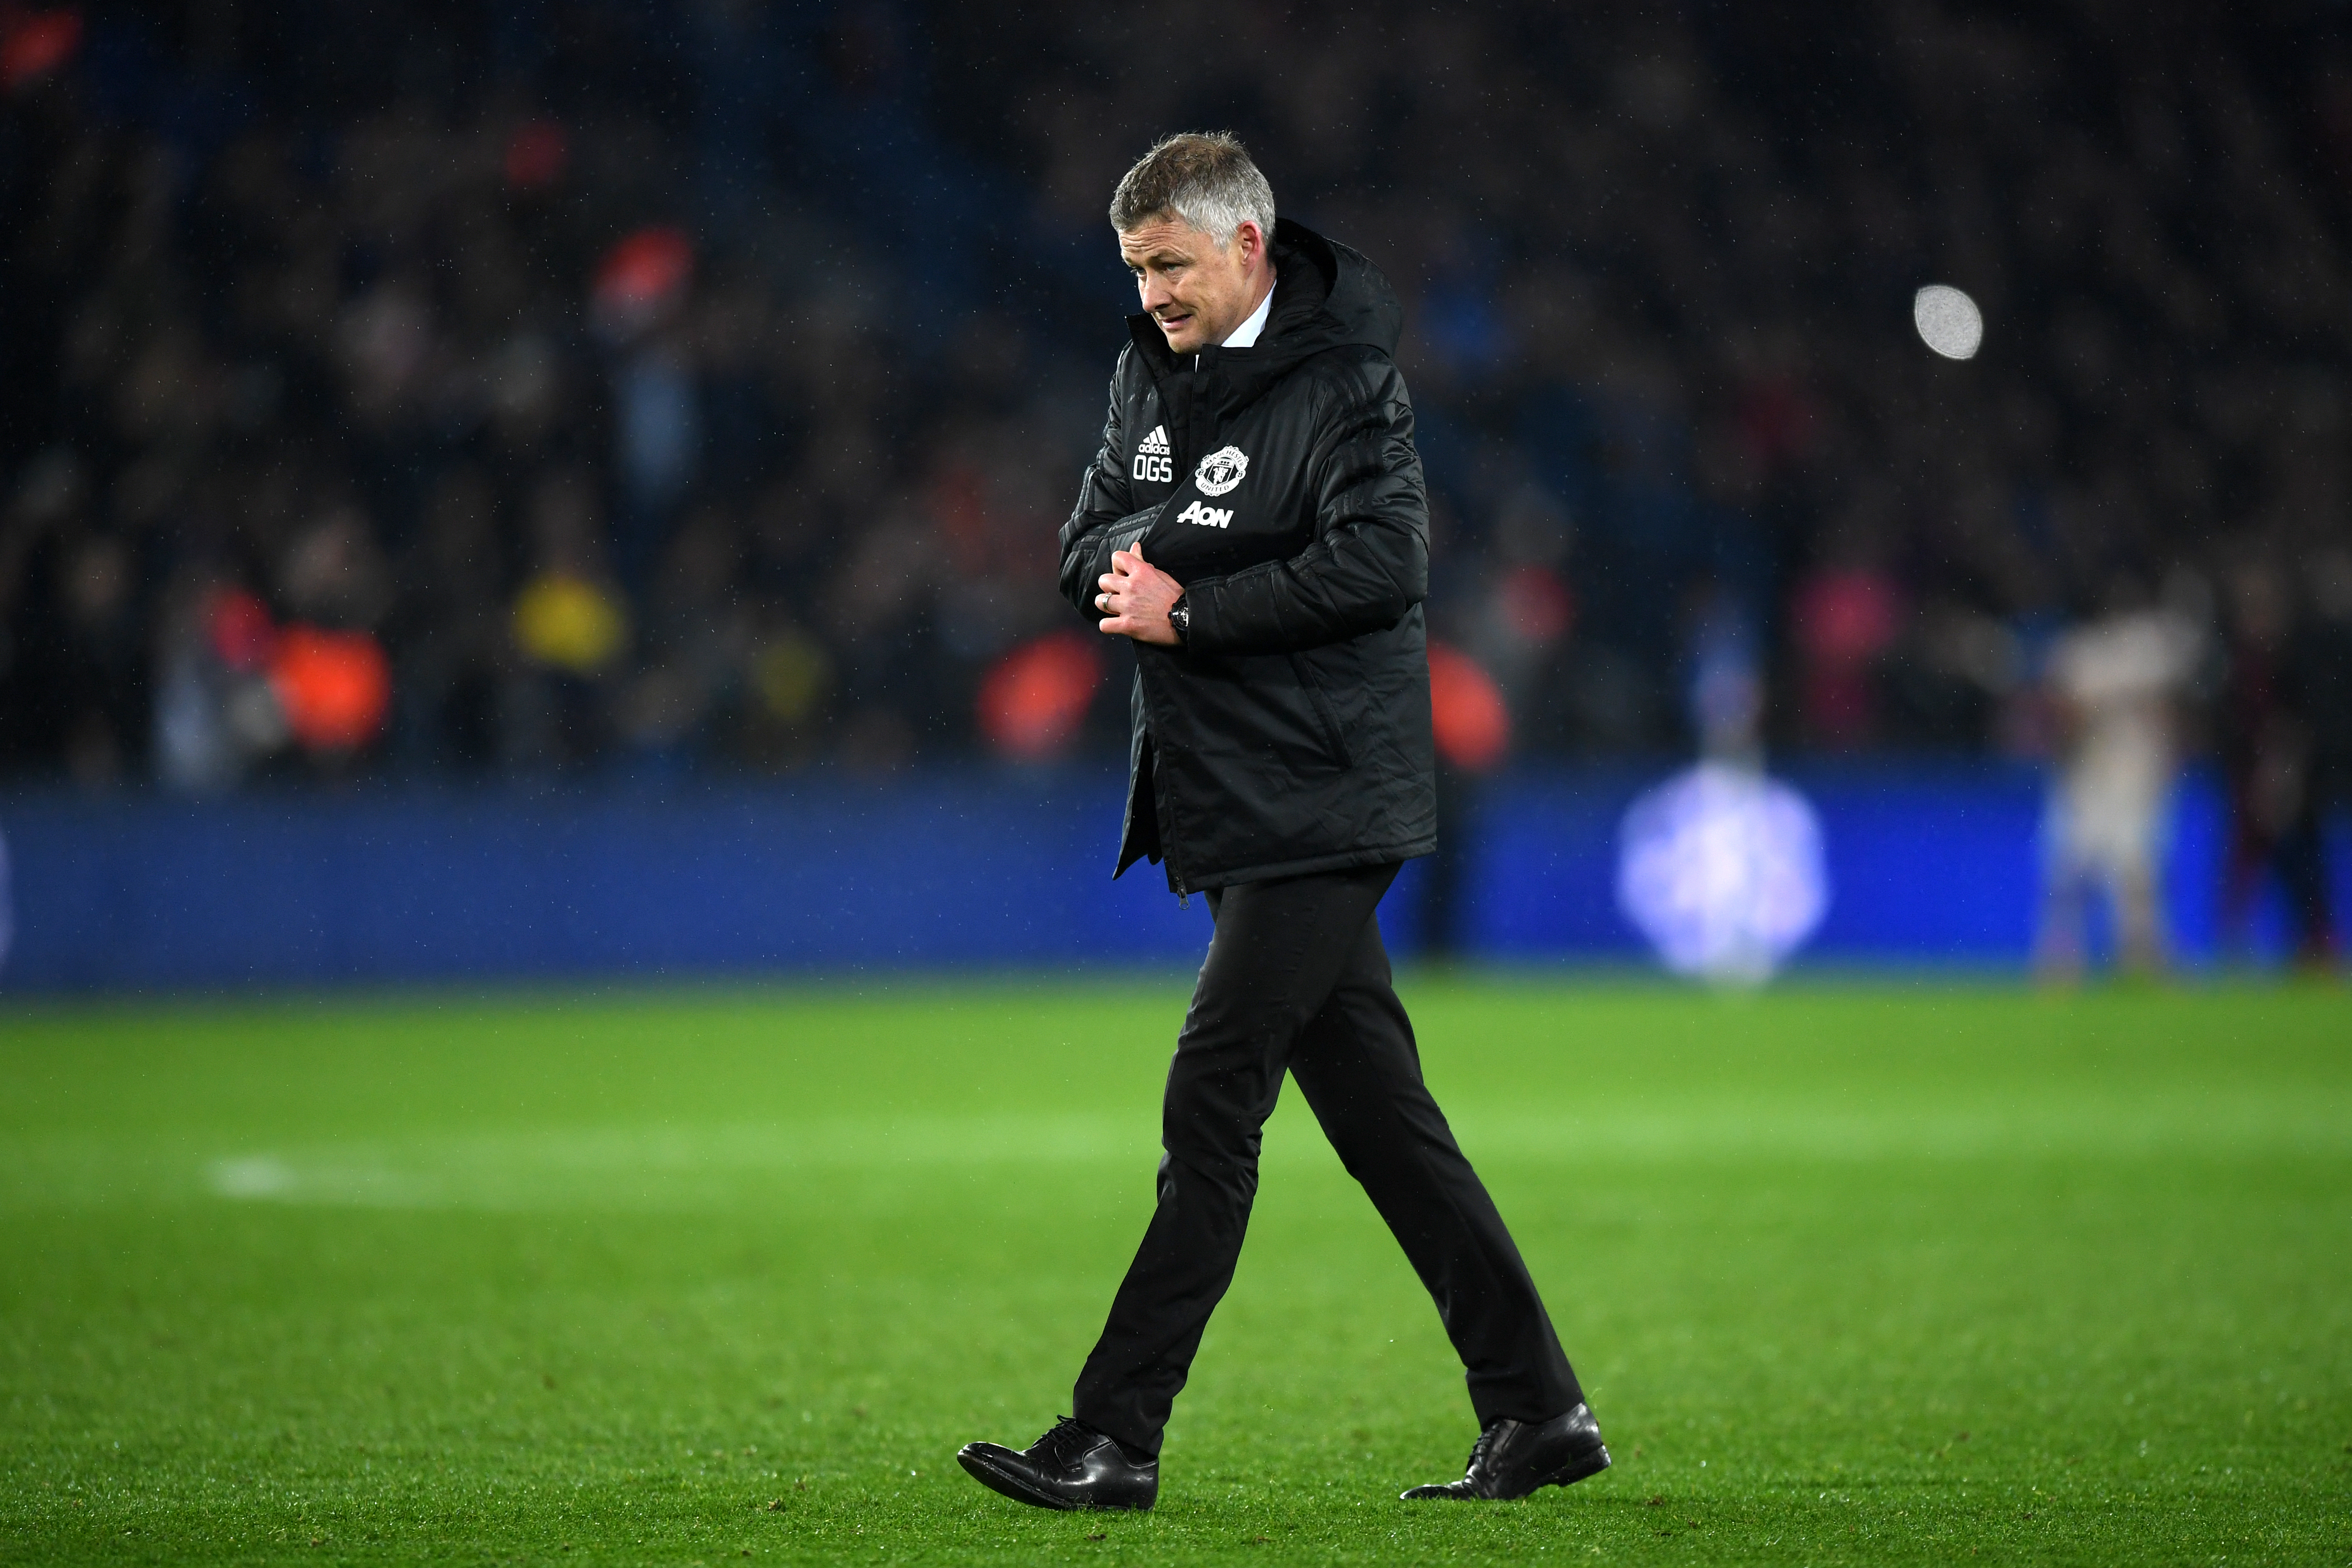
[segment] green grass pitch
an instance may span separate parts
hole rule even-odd
[[[1807,984],[1747,999],[1559,977],[1419,978],[1407,985],[1432,1082],[1528,1255],[1617,1457],[1603,1477],[1513,1506],[1402,1505],[1402,1487],[1457,1473],[1474,1433],[1457,1370],[1425,1296],[1292,1094],[1275,1119],[1249,1248],[1175,1415],[1154,1515],[1049,1515],[985,1493],[951,1459],[967,1438],[1026,1442],[1056,1415],[1152,1202],[1159,1088],[1184,992],[1157,978],[13,1006],[0,1015],[0,1563],[2352,1563],[2352,1001],[2333,988],[2096,991],[2055,998],[1991,986]]]

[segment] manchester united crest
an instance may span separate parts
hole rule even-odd
[[[1205,457],[1196,468],[1195,483],[1202,494],[1211,497],[1220,497],[1234,489],[1246,475],[1249,458],[1236,447],[1229,446]]]

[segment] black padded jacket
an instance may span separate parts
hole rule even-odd
[[[1423,602],[1428,577],[1428,514],[1409,395],[1393,360],[1402,313],[1388,281],[1359,253],[1283,219],[1273,242],[1277,286],[1258,345],[1174,356],[1150,316],[1136,314],[1111,382],[1108,422],[1073,514],[1060,531],[1062,591],[1089,619],[1112,552],[1142,540],[1146,559],[1184,584],[1192,620],[1182,647],[1137,644],[1128,809],[1114,877],[1144,857],[1164,861],[1176,892],[1419,857],[1435,848],[1434,779]]]

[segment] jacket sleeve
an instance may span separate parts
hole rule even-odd
[[[1296,556],[1185,585],[1192,616],[1188,647],[1202,654],[1254,654],[1304,650],[1393,626],[1427,595],[1429,515],[1409,399],[1400,373],[1385,358],[1368,363],[1329,389],[1310,464],[1318,508],[1314,543]]]
[[[1129,369],[1129,350],[1123,350],[1111,382],[1108,412],[1097,455],[1085,472],[1076,507],[1059,531],[1061,592],[1092,623],[1105,618],[1095,605],[1098,578],[1108,571],[1111,550],[1124,546],[1118,536],[1134,521],[1130,483],[1125,462],[1121,384]]]

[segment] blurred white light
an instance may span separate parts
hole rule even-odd
[[[1969,360],[1976,354],[1984,337],[1982,315],[1973,300],[1959,289],[1936,283],[1918,289],[1914,301],[1914,323],[1923,342],[1938,355],[1956,360]]]
[[[1723,983],[1752,984],[1765,981],[1817,928],[1830,899],[1818,822],[1810,805],[1795,790],[1748,769],[1708,762],[1677,775],[1638,798],[1627,813],[1622,830],[1617,895],[1622,910],[1654,944],[1662,961],[1674,971]]]

